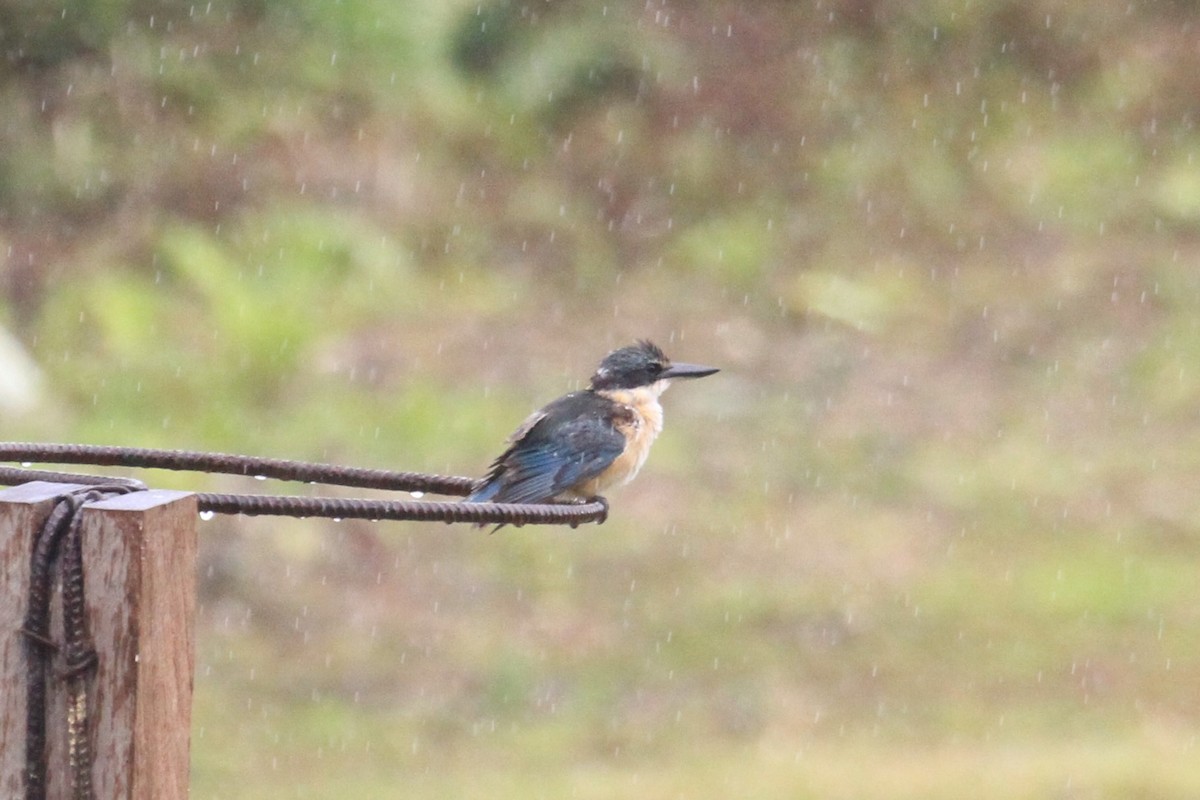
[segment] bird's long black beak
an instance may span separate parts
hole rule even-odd
[[[682,363],[672,363],[667,369],[662,372],[660,377],[668,379],[687,379],[704,377],[716,373],[720,369],[701,365]]]

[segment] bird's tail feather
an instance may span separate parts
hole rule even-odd
[[[463,502],[477,503],[484,502],[491,502],[500,491],[501,486],[499,481],[492,481],[475,487],[471,493],[464,498]]]

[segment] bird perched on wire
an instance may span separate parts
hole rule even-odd
[[[476,482],[466,502],[543,503],[558,500],[594,500],[608,487],[626,484],[637,475],[662,427],[663,416],[659,398],[672,380],[699,378],[718,372],[717,368],[669,361],[661,349],[645,339],[607,354],[590,379],[590,388],[565,395],[529,416],[508,440],[509,447],[494,460],[487,474]]]

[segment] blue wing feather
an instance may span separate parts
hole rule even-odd
[[[492,468],[465,500],[471,502],[535,503],[548,501],[603,472],[624,451],[625,439],[612,423],[611,402],[590,392],[579,392],[559,399],[534,416],[535,421],[519,429],[510,447],[493,462]]]

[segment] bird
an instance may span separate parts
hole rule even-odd
[[[475,482],[465,501],[476,503],[536,503],[582,501],[599,501],[608,506],[601,494],[607,488],[628,483],[638,474],[664,422],[659,398],[673,380],[694,379],[718,373],[718,368],[670,361],[658,346],[644,339],[608,353],[599,364],[587,389],[566,394],[531,414],[508,439],[506,448],[491,464],[486,474]]]

